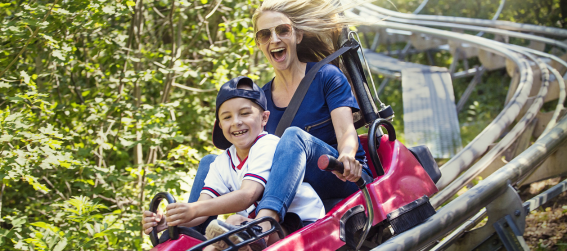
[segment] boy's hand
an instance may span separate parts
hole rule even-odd
[[[146,234],[150,234],[150,233],[153,229],[153,227],[156,227],[158,232],[165,230],[168,226],[163,215],[159,210],[157,214],[150,211],[144,211],[143,216],[143,220],[142,222],[145,235]]]
[[[186,223],[196,218],[195,211],[193,207],[192,203],[173,203],[167,205],[166,210],[167,208],[166,219],[169,226],[176,226],[181,224]]]

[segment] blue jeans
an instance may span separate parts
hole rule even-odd
[[[269,209],[278,213],[281,222],[284,220],[285,214],[294,197],[298,187],[301,182],[307,182],[312,186],[322,200],[338,198],[345,198],[357,191],[358,187],[353,182],[343,182],[330,172],[322,171],[318,168],[317,163],[319,157],[324,154],[328,154],[338,158],[338,151],[323,141],[297,127],[289,127],[284,133],[278,144],[274,157],[270,175],[262,198],[256,210],[257,212],[261,209]],[[189,202],[194,202],[198,200],[202,188],[210,165],[216,157],[216,155],[207,155],[200,162],[190,195]],[[217,216],[208,218],[207,222],[193,228],[203,233],[209,222]],[[371,176],[371,173],[366,164],[362,170]],[[303,181],[299,178],[303,176]]]
[[[333,173],[319,170],[317,163],[318,159],[322,154],[328,154],[338,158],[338,151],[323,141],[317,138],[297,127],[289,127],[283,134],[277,146],[269,178],[263,196],[256,210],[257,212],[262,209],[269,209],[275,211],[282,221],[294,197],[300,183],[305,182],[309,183],[314,189],[322,200],[337,198],[344,198],[358,191],[358,187],[353,182],[344,182],[338,179]],[[364,165],[363,172],[370,173],[367,165]]]
[[[190,194],[188,202],[190,203],[195,202],[199,199],[202,188],[204,187],[205,179],[208,173],[211,163],[215,160],[217,155],[211,155],[206,156],[202,158],[199,164],[198,168]],[[206,228],[211,221],[217,218],[217,216],[210,216],[205,222],[197,226],[193,227],[193,229],[199,232],[204,235]]]

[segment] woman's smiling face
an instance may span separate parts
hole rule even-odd
[[[257,31],[265,29],[270,29],[271,35],[270,40],[264,44],[256,43],[275,70],[284,70],[289,69],[292,64],[299,62],[297,55],[297,44],[301,43],[302,33],[292,28],[291,35],[283,37],[281,37],[276,34],[275,27],[282,24],[292,24],[291,20],[288,17],[281,13],[272,11],[267,11],[260,15],[256,22]]]

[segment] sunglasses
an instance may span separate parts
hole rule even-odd
[[[290,36],[292,32],[292,26],[289,24],[280,24],[278,26],[266,29],[263,29],[256,32],[256,41],[260,44],[265,44],[269,42],[271,40],[272,36],[272,30],[275,30],[276,35],[280,38],[285,38]]]

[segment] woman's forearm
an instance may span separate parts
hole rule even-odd
[[[355,128],[354,128],[352,112],[350,107],[340,107],[330,112],[333,124],[337,138],[338,145],[337,149],[340,155],[344,155],[354,157],[358,149],[358,136]]]
[[[358,135],[357,135],[355,130],[352,130],[355,132],[353,133],[344,134],[341,139],[338,139],[338,149],[339,155],[344,155],[352,157],[355,157],[356,154],[358,149]]]
[[[354,129],[352,112],[350,107],[339,107],[330,112],[338,143],[338,149],[339,156],[338,160],[344,164],[344,171],[342,174],[334,172],[338,178],[344,181],[349,180],[347,181],[356,182],[362,176],[362,166],[355,157],[359,146],[358,143],[358,138],[355,127]]]

